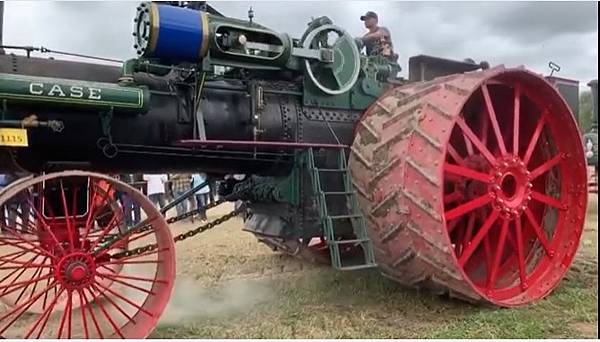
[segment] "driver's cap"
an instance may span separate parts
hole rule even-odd
[[[365,21],[367,18],[371,18],[378,19],[378,15],[374,12],[373,11],[369,11],[360,17],[360,18],[361,21]]]

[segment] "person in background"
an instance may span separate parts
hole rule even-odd
[[[10,176],[6,174],[0,174],[0,193],[1,193],[3,189],[7,187],[10,183]],[[5,224],[6,226],[6,207],[1,205],[0,210],[0,231],[2,231],[4,226]]]
[[[0,229],[4,226],[11,227],[17,230],[22,229],[26,229],[27,224],[30,220],[31,209],[30,206],[30,202],[33,203],[32,192],[28,191],[22,191],[14,195],[12,199],[6,203],[4,207],[0,209]],[[14,172],[10,172],[3,175],[0,186],[0,188],[6,187],[19,179],[27,176],[27,174]],[[20,222],[17,221],[17,217],[20,217]]]
[[[210,187],[207,185],[196,191],[195,195],[196,199],[197,207],[199,211],[200,221],[207,221],[206,209],[205,209],[208,202]],[[207,174],[203,173],[192,174],[192,187],[196,187],[207,181]]]
[[[127,226],[132,226],[140,222],[141,218],[141,210],[139,206],[133,199],[130,195],[124,192],[119,192],[117,195],[123,209],[123,213],[125,217],[125,222]],[[135,180],[134,179],[133,174],[119,174],[118,178],[132,187]]]
[[[185,173],[181,174],[174,174],[170,176],[170,178],[173,194],[174,199],[176,199],[183,195],[186,192],[190,190],[191,178],[190,174]],[[178,216],[182,215],[187,212],[188,208],[188,202],[187,198],[182,201],[176,205],[176,211]]]
[[[166,174],[143,174],[143,180],[147,182],[147,192],[146,194],[152,203],[159,209],[163,208],[165,205],[165,185],[168,181],[168,178]]]

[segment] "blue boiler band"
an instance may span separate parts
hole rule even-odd
[[[208,46],[208,18],[207,13],[178,7],[165,5],[159,5],[152,3],[151,28],[150,40],[148,55],[152,57],[173,61],[199,62],[206,54]]]

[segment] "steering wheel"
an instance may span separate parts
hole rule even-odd
[[[304,48],[317,49],[325,48],[333,50],[333,62],[329,63],[305,59],[305,68],[308,75],[313,84],[326,94],[333,95],[343,94],[351,89],[358,79],[360,70],[360,56],[358,48],[353,38],[344,30],[338,26],[329,24],[318,27],[309,33],[301,43]],[[333,45],[329,46],[327,39],[332,32],[337,35],[336,39]]]

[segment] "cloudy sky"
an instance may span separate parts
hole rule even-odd
[[[274,30],[287,32],[295,37],[300,37],[311,17],[326,15],[354,36],[364,35],[364,28],[358,17],[369,9],[379,13],[380,24],[391,29],[395,49],[400,55],[400,62],[406,74],[408,57],[423,54],[459,59],[470,57],[477,61],[488,60],[492,65],[503,64],[510,66],[524,65],[540,73],[548,74],[548,61],[553,61],[563,67],[558,76],[577,79],[585,83],[598,76],[598,2],[412,2],[366,1],[211,1],[212,5],[227,16],[246,18],[249,5],[253,7],[256,21]],[[134,56],[132,31],[134,14],[138,2],[41,2],[13,1],[5,3],[4,26],[4,44],[42,46],[52,49],[122,59]]]

